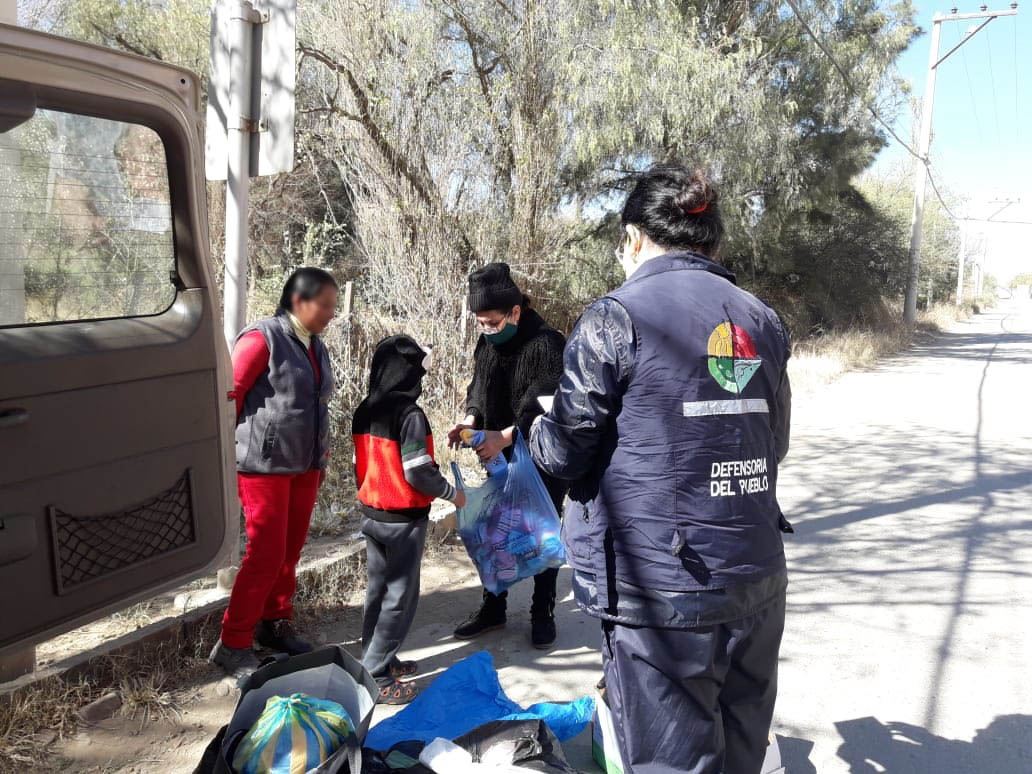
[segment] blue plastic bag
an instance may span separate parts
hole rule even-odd
[[[398,714],[385,719],[369,731],[364,744],[369,749],[385,751],[401,741],[416,740],[428,743],[437,738],[454,739],[494,720],[522,719],[542,719],[562,743],[576,736],[586,727],[594,712],[594,698],[585,697],[567,704],[539,703],[525,710],[506,696],[499,682],[491,655],[486,651],[481,651],[454,665],[443,673]]]
[[[458,466],[453,462],[452,467],[457,485],[467,496],[467,505],[458,511],[459,534],[468,553],[477,568],[483,586],[493,594],[501,593],[520,580],[563,565],[566,559],[565,549],[561,540],[559,516],[521,435],[517,430],[512,457],[504,474],[489,477],[480,488],[465,488]]]

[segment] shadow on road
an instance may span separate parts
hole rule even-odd
[[[817,769],[810,759],[810,754],[814,747],[814,742],[800,738],[783,736],[778,733],[777,738],[782,764],[787,774],[817,774]]]
[[[1032,526],[1027,507],[1032,481],[1027,431],[1028,403],[1013,389],[1032,373],[1032,337],[1027,318],[1001,313],[982,317],[983,330],[938,334],[872,369],[878,376],[857,375],[827,403],[835,417],[820,414],[808,425],[802,422],[778,484],[785,512],[797,530],[786,542],[790,569],[788,659],[814,658],[813,637],[832,640],[842,624],[855,629],[857,641],[837,641],[838,652],[855,661],[855,675],[870,680],[869,691],[858,697],[855,715],[880,714],[877,703],[898,696],[898,715],[918,724],[884,723],[872,716],[835,723],[843,742],[837,754],[851,772],[1032,774],[1032,715],[1004,714],[1026,708],[994,701],[988,685],[963,687],[984,652],[987,637],[977,627],[1014,606],[1014,594],[1032,579],[1032,565],[1018,559],[1032,549]],[[829,735],[816,734],[817,751],[807,739],[783,739],[783,758],[789,773],[815,771],[811,756],[824,768],[829,764]],[[971,743],[934,735],[966,714],[964,694],[968,693],[982,723],[996,717]],[[911,649],[889,664],[877,660],[880,646]],[[1015,631],[1005,631],[995,644],[1001,653],[1013,652]],[[985,667],[995,682],[1005,670]],[[850,717],[840,706],[830,717]],[[927,655],[922,664],[912,658],[914,651]]]
[[[949,739],[938,736],[921,727],[903,723],[883,723],[873,716],[835,723],[844,741],[838,751],[839,757],[849,765],[849,774],[875,774],[881,772],[892,774],[1018,774],[1032,770],[1032,715],[1004,715],[994,719],[987,728],[979,730],[971,742]],[[806,771],[788,766],[788,772]]]

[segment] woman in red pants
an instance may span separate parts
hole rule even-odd
[[[317,268],[300,268],[292,274],[285,285],[277,314],[252,324],[237,337],[233,352],[234,392],[237,406],[236,449],[239,492],[245,515],[248,543],[222,625],[221,636],[208,659],[234,677],[243,678],[258,666],[252,643],[293,655],[310,651],[312,646],[298,636],[292,625],[292,599],[296,585],[295,570],[303,546],[329,452],[328,402],[334,385],[328,353],[319,336],[334,316],[338,292],[337,283],[329,273]]]

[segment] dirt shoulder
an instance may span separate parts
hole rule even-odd
[[[424,561],[420,607],[404,656],[420,660],[423,670],[417,682],[425,685],[454,662],[485,648],[493,654],[505,690],[517,702],[564,701],[590,694],[600,672],[598,624],[575,609],[569,590],[568,569],[561,579],[558,617],[560,638],[554,650],[541,653],[529,644],[530,583],[522,583],[511,592],[510,626],[471,644],[452,640],[450,631],[479,604],[480,586],[474,569],[461,548],[447,547],[432,552]],[[212,736],[229,720],[236,702],[236,693],[228,693],[219,673],[199,659],[168,690],[158,692],[161,701],[141,702],[134,710],[123,706],[123,712],[94,726],[81,728],[73,737],[54,745],[55,757],[38,771],[59,771],[80,774],[150,774],[192,771]],[[313,605],[300,610],[299,621],[319,642],[340,642],[357,654],[364,580],[350,579],[351,589],[341,589],[342,604],[336,607]],[[572,764],[586,771],[595,771],[590,761],[590,742],[584,734],[566,746]],[[374,723],[392,712],[387,708],[378,708]]]

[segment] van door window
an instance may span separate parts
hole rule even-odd
[[[167,168],[163,144],[158,134],[147,126],[41,109],[31,119],[0,137],[0,326],[51,323],[156,315],[170,308],[177,292],[170,276],[176,267]]]

